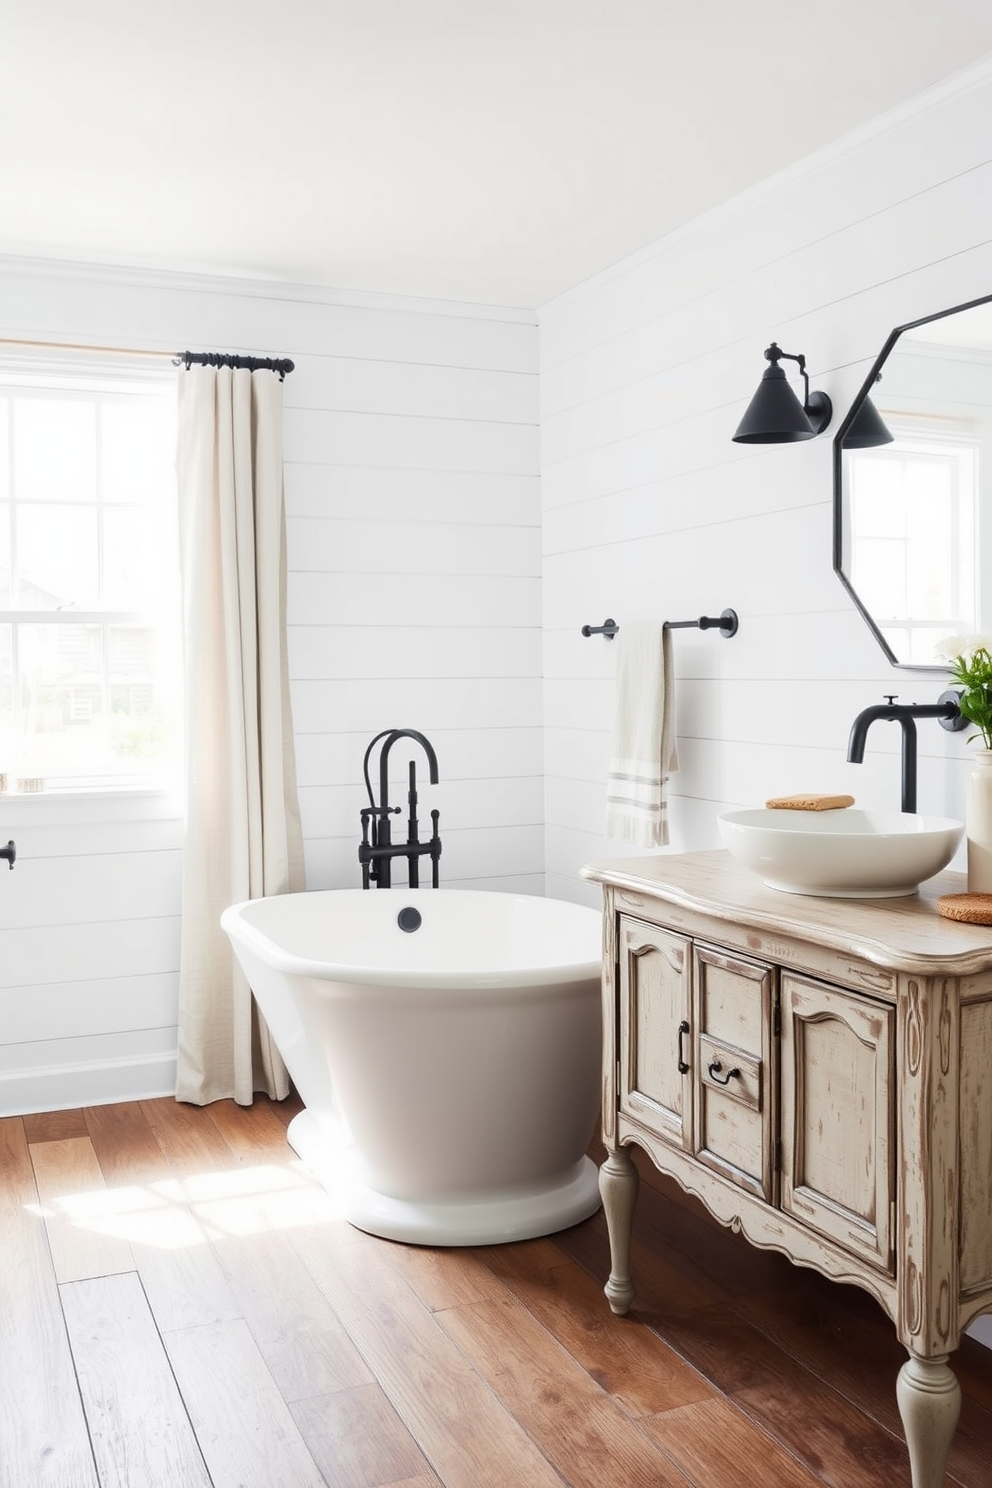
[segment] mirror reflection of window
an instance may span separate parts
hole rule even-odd
[[[844,452],[849,496],[846,571],[893,652],[909,664],[933,665],[935,644],[946,634],[967,634],[982,630],[976,575],[979,551],[979,442],[901,424],[889,417],[886,421],[895,437],[892,445]]]

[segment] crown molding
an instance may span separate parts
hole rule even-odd
[[[0,275],[28,275],[178,293],[218,295],[381,311],[537,325],[537,313],[535,309],[369,291],[360,291],[274,279],[261,279],[216,273],[195,272],[122,264],[6,254],[0,254]]]

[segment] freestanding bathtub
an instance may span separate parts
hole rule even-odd
[[[296,893],[247,901],[228,908],[220,918],[305,1107],[288,1128],[289,1142],[325,1186],[343,1194],[346,1217],[357,1227],[386,1238],[439,1246],[491,1244],[552,1233],[591,1215],[599,1206],[597,1169],[585,1153],[599,1115],[601,1050],[601,916],[592,909],[557,900],[494,892],[395,888],[388,891],[336,890]]]

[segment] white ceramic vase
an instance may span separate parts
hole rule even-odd
[[[992,893],[992,750],[980,750],[973,756],[973,764],[966,781],[965,817],[967,841],[967,873],[968,891],[975,893]]]

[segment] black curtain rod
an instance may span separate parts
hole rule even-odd
[[[195,353],[188,350],[178,354],[174,359],[175,365],[184,365],[187,371],[193,365],[247,369],[253,372],[257,370],[271,370],[277,372],[282,382],[286,374],[294,370],[294,361],[287,359],[275,359],[217,353]]]

